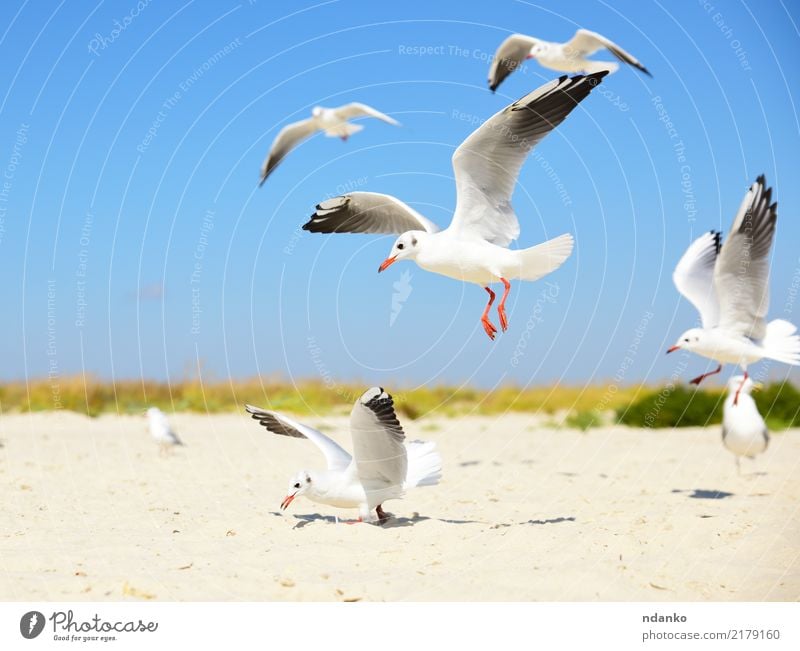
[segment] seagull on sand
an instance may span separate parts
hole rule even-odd
[[[308,439],[316,445],[326,458],[327,469],[319,471],[301,470],[292,479],[286,496],[280,506],[285,510],[297,496],[304,495],[312,501],[341,508],[359,508],[360,514],[358,521],[374,522],[373,511],[381,524],[389,518],[381,507],[386,500],[401,498],[410,488],[437,485],[441,478],[441,458],[433,443],[418,441],[406,442],[404,432],[395,414],[392,397],[379,386],[367,390],[354,404],[350,418],[350,426],[354,452],[353,457],[334,441],[312,427],[300,423],[280,413],[246,405],[245,410],[271,433],[285,436]]]
[[[769,255],[775,232],[777,216],[777,203],[771,203],[772,189],[766,187],[765,177],[761,174],[747,192],[734,219],[727,241],[722,246],[721,233],[714,231],[704,234],[691,244],[674,271],[673,280],[679,292],[693,304],[700,314],[702,327],[687,330],[667,352],[683,349],[691,351],[718,362],[717,369],[694,378],[691,383],[698,384],[704,379],[721,371],[723,363],[738,364],[745,373],[732,400],[735,406],[748,374],[747,367],[765,357],[791,365],[800,365],[800,339],[793,324],[781,319],[766,322],[769,299]]]
[[[723,407],[723,416],[722,437],[724,446],[735,455],[737,470],[741,473],[740,459],[744,456],[753,459],[757,455],[765,451],[768,445],[769,437],[768,429],[764,420],[758,410],[755,402],[751,395],[751,391],[760,389],[760,385],[743,376],[734,376],[728,383],[728,394]],[[735,396],[736,392],[740,393],[737,404]]]
[[[166,454],[169,449],[174,446],[183,446],[184,444],[172,429],[165,414],[159,409],[155,407],[151,407],[146,412],[148,419],[150,433],[154,440],[160,444],[162,454]]]
[[[585,29],[578,29],[570,41],[563,43],[548,42],[522,34],[514,34],[506,38],[497,50],[491,64],[488,80],[490,89],[494,92],[503,80],[514,71],[527,59],[535,59],[544,67],[563,72],[573,73],[578,72],[591,73],[601,71],[615,72],[619,66],[614,62],[588,60],[587,57],[602,49],[608,49],[618,60],[635,67],[649,76],[653,75],[632,55],[602,35]]]
[[[487,335],[494,340],[497,329],[489,319],[489,311],[496,297],[489,283],[502,282],[504,292],[497,309],[501,328],[505,331],[508,326],[505,305],[513,279],[536,281],[558,268],[572,254],[573,235],[565,234],[528,249],[510,250],[507,246],[519,236],[520,226],[511,204],[511,197],[521,168],[530,151],[582,101],[607,73],[601,72],[587,76],[563,77],[546,84],[489,118],[458,147],[452,157],[457,193],[456,207],[450,226],[443,230],[395,197],[371,192],[355,192],[321,202],[303,229],[317,233],[399,233],[388,258],[378,267],[380,273],[398,260],[413,260],[423,269],[459,280],[482,285],[490,297],[480,321]]]
[[[385,114],[363,103],[351,103],[336,108],[314,107],[310,118],[292,123],[286,126],[278,133],[262,166],[260,186],[264,183],[271,173],[289,152],[302,142],[318,131],[323,131],[327,137],[338,137],[345,141],[353,134],[360,131],[365,127],[357,124],[350,124],[348,120],[360,117],[373,117],[395,126],[399,126],[399,122]]]

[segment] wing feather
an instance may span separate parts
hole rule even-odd
[[[268,177],[290,151],[318,130],[317,123],[314,117],[287,125],[279,132],[272,145],[269,152],[262,165],[260,185],[264,183]]]
[[[680,260],[673,273],[673,280],[679,292],[698,310],[704,328],[710,328],[718,325],[719,317],[719,305],[714,286],[714,270],[721,245],[721,232],[711,231],[704,234],[692,242]]]
[[[356,192],[325,200],[316,206],[316,211],[302,229],[316,233],[389,233],[400,234],[412,230],[420,230],[434,232],[439,230],[437,226],[406,204],[390,195],[368,192]]]

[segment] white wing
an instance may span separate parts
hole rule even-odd
[[[291,150],[318,130],[317,122],[315,118],[311,118],[300,121],[287,125],[280,131],[275,139],[267,156],[262,165],[260,186],[262,185],[271,173]]]
[[[390,195],[368,192],[356,192],[323,201],[316,207],[316,211],[302,229],[317,233],[391,233],[400,234],[412,230],[421,230],[434,233],[439,230],[437,226],[403,202]]]
[[[693,241],[678,263],[673,274],[673,280],[679,292],[690,301],[700,314],[703,327],[710,328],[718,325],[719,317],[719,305],[714,286],[714,269],[721,246],[721,233],[714,231],[709,231]]]
[[[619,60],[635,67],[646,74],[652,77],[651,73],[644,67],[638,59],[605,37],[597,33],[584,29],[578,29],[571,40],[563,44],[563,50],[566,56],[573,58],[583,58],[592,54],[601,49],[607,49]]]
[[[450,228],[463,236],[480,238],[501,246],[506,246],[519,235],[519,224],[510,202],[520,169],[531,149],[566,118],[569,113],[581,102],[608,72],[603,71],[586,76],[562,77],[546,84],[494,115],[469,136],[457,149],[452,157],[457,189],[457,205]]]
[[[537,39],[523,34],[513,34],[505,39],[496,52],[491,64],[488,79],[490,89],[494,92],[503,80],[518,68],[526,58]]]
[[[747,192],[732,225],[730,233],[720,252],[715,270],[714,283],[720,306],[719,327],[756,339],[762,339],[766,333],[766,317],[769,301],[768,281],[769,277],[769,255],[775,231],[777,216],[777,203],[771,203],[772,189],[765,186],[765,177],[761,174]]]
[[[400,126],[399,122],[387,115],[363,103],[354,102],[334,109],[335,114],[339,117],[345,120],[360,117],[373,117],[395,126]]]
[[[352,458],[344,449],[331,439],[312,427],[300,423],[282,414],[245,404],[246,411],[256,420],[269,431],[275,434],[297,438],[306,438],[315,444],[325,456],[329,470],[344,470],[350,465]]]
[[[365,392],[356,402],[351,413],[351,427],[354,451],[354,458],[359,478],[368,496],[371,506],[392,496],[398,496],[402,494],[408,468],[407,450],[404,444],[405,436],[394,410],[392,397],[380,387],[373,387]],[[371,498],[370,493],[376,493],[381,497]]]

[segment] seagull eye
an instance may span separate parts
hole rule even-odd
[[[294,484],[294,488],[298,489],[300,488],[300,484],[299,482]]]
[[[687,337],[684,341],[687,343],[689,343],[689,339]]]
[[[403,243],[399,243],[397,246],[398,249],[400,250],[404,249],[404,245]]]

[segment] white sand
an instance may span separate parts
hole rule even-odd
[[[100,600],[104,599],[219,600],[794,600],[800,598],[800,431],[776,434],[766,454],[755,464],[761,475],[737,477],[733,457],[722,448],[718,428],[660,431],[605,428],[584,433],[543,428],[524,415],[404,422],[409,437],[437,440],[445,460],[445,477],[441,486],[418,490],[386,506],[396,517],[391,527],[335,524],[331,515],[356,515],[297,499],[286,516],[275,513],[295,469],[322,467],[322,458],[308,442],[269,435],[245,415],[178,415],[172,421],[188,446],[163,459],[149,437],[143,416],[87,418],[72,413],[7,415],[0,418],[0,491],[0,600]],[[310,425],[325,424],[349,448],[345,418],[310,417]]]

